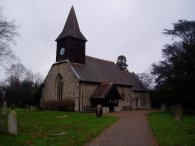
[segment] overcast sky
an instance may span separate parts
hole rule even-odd
[[[152,63],[157,62],[161,59],[161,50],[165,44],[171,42],[171,38],[167,37],[162,34],[163,29],[171,29],[173,23],[180,19],[195,20],[195,0],[95,0],[17,0],[1,0],[0,4],[3,8],[3,15],[9,20],[16,20],[21,27],[19,30],[20,36],[17,40],[17,44],[11,48],[26,67],[34,72],[39,72],[45,76],[48,72],[51,66],[55,62],[56,52],[56,44],[55,40],[62,30],[72,5],[74,6],[78,21],[81,31],[88,41],[86,44],[86,55],[95,57],[116,62],[118,56],[122,54],[126,56],[129,71],[133,71],[137,73],[148,72]],[[3,71],[1,67],[0,80],[4,78]]]

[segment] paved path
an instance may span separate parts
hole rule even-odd
[[[131,111],[118,113],[114,113],[112,114],[121,118],[119,120],[104,131],[96,138],[93,140],[88,144],[85,146],[158,146],[153,135],[151,130],[148,124],[147,118],[147,114],[152,111],[146,110],[139,110],[135,111]]]

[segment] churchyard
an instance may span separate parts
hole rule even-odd
[[[11,109],[8,110],[5,115],[0,114],[0,119],[5,131],[6,132],[0,133],[0,145],[4,146],[27,145],[54,145],[77,146],[81,146],[87,143],[92,139],[96,137],[106,128],[110,125],[117,121],[118,118],[112,115],[111,117],[109,114],[98,117],[95,114],[89,113],[67,112],[63,111],[56,111],[40,110],[32,108],[25,109],[17,108],[16,107],[15,111],[17,119],[17,134],[10,134],[10,131],[8,127],[8,119]],[[195,118],[194,114],[182,114],[175,109],[175,112],[171,111],[167,112],[163,107],[159,112],[153,112],[148,115],[148,120],[153,133],[157,140],[159,146],[195,146]],[[178,115],[181,115],[181,120],[178,120]]]
[[[184,115],[181,121],[177,121],[177,117],[176,120],[173,115],[169,112],[155,112],[150,114],[148,118],[151,128],[155,137],[156,137],[159,144],[159,146],[194,146],[195,144],[195,116],[192,114],[184,114]]]
[[[93,114],[87,113],[89,114],[83,113],[72,112],[56,111],[50,111],[22,109],[15,108],[15,111],[17,115],[17,135],[13,135],[6,133],[0,133],[0,146],[14,146],[19,145],[17,146],[36,145],[49,145],[54,146],[52,145],[77,146],[81,146],[86,143],[93,138],[94,138],[110,125],[118,119],[112,116],[104,116],[100,118]],[[8,130],[7,117],[0,115],[0,119],[4,128]]]

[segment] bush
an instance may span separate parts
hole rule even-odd
[[[44,109],[54,110],[69,111],[74,111],[75,103],[76,102],[72,99],[68,98],[67,99],[59,100],[55,100],[41,101],[41,105],[40,106]]]

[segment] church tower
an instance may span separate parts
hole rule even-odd
[[[83,64],[85,63],[85,44],[87,40],[81,32],[79,26],[76,16],[74,8],[72,7],[70,11],[64,27],[62,31],[56,40],[57,42],[56,58],[56,62],[62,61],[67,59],[71,62]]]

